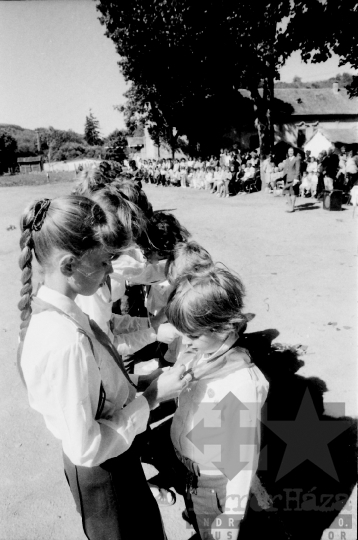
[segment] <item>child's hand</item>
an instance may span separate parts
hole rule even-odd
[[[149,384],[148,385],[150,384],[156,379],[163,373],[163,369],[162,368],[158,368],[146,375],[145,376]]]
[[[157,341],[168,344],[172,343],[176,338],[180,336],[180,334],[176,329],[171,323],[167,323],[163,324],[160,324],[160,325],[157,330]]]
[[[188,373],[183,378],[183,375],[186,370],[186,366],[182,364],[182,365],[173,366],[161,374],[159,378],[155,379],[143,394],[143,395],[148,401],[150,408],[155,407],[158,403],[177,397],[180,393],[189,383],[193,379],[192,374]]]

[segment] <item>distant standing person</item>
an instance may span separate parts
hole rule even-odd
[[[333,191],[334,187],[334,184],[336,180],[339,167],[339,157],[335,150],[335,146],[328,149],[327,156],[322,160],[322,164],[324,179],[325,190],[329,191]]]
[[[295,208],[295,204],[296,198],[299,194],[300,174],[300,164],[301,160],[297,158],[294,154],[294,150],[291,146],[288,151],[288,157],[284,163],[284,172],[286,179],[285,186],[283,192],[284,195],[287,195],[290,208],[286,212],[294,212]]]

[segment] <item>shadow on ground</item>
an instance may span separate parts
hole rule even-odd
[[[276,329],[242,335],[242,344],[250,353],[253,360],[271,383],[263,414],[261,453],[257,475],[263,488],[251,494],[247,514],[240,533],[239,539],[263,538],[320,540],[324,530],[330,526],[350,497],[356,482],[356,444],[357,436],[356,421],[352,418],[344,416],[344,404],[325,404],[336,416],[326,415],[322,397],[327,390],[325,381],[314,377],[306,378],[296,373],[304,364],[301,356],[305,351],[303,346],[290,347],[271,342],[280,334]]]
[[[299,204],[295,206],[295,210],[302,211],[319,209],[322,207],[315,202],[312,202],[310,203]]]
[[[344,404],[324,404],[335,416],[325,414],[323,396],[327,389],[325,381],[314,377],[306,378],[296,373],[305,364],[301,357],[305,352],[305,347],[301,345],[292,346],[271,342],[279,336],[278,330],[269,329],[261,332],[243,334],[240,345],[249,351],[251,358],[270,382],[269,393],[263,410],[261,450],[258,471],[250,497],[245,518],[241,525],[239,540],[271,538],[278,540],[320,540],[325,529],[329,528],[349,499],[356,482],[356,442],[357,438],[356,421],[352,418],[344,416]],[[161,473],[150,480],[167,488],[174,487],[178,493],[184,493],[183,474],[179,478],[173,474],[172,464],[175,459],[169,441],[170,419],[153,429],[151,452],[152,458],[143,460],[152,463]],[[175,409],[168,407],[164,415],[173,413]]]

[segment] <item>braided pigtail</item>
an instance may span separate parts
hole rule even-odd
[[[35,213],[33,207],[27,212],[25,212],[20,221],[20,227],[22,232],[20,240],[20,245],[21,253],[19,259],[19,265],[22,272],[21,279],[22,287],[20,293],[21,298],[18,304],[18,307],[21,312],[21,320],[19,338],[19,344],[17,354],[17,366],[21,379],[25,385],[25,382],[20,364],[23,345],[27,329],[29,325],[32,311],[31,307],[32,283],[32,264],[34,244],[32,234],[33,220]]]
[[[32,283],[32,262],[33,254],[32,256],[33,245],[32,234],[31,230],[24,230],[21,235],[20,244],[21,252],[19,260],[19,265],[22,272],[21,280],[22,286],[20,293],[21,298],[18,304],[18,307],[21,312],[21,329],[25,327],[27,322],[31,316],[31,305]]]

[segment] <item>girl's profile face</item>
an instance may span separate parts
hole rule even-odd
[[[218,338],[217,334],[209,332],[199,335],[183,335],[182,339],[182,343],[190,348],[191,351],[196,352],[202,354],[211,354],[216,352],[220,347],[223,343],[222,339]]]
[[[77,294],[80,294],[84,296],[89,296],[95,293],[100,286],[104,285],[109,274],[113,272],[112,261],[111,263],[112,257],[104,248],[100,247],[88,252],[82,257],[74,271],[72,278],[73,286]]]

